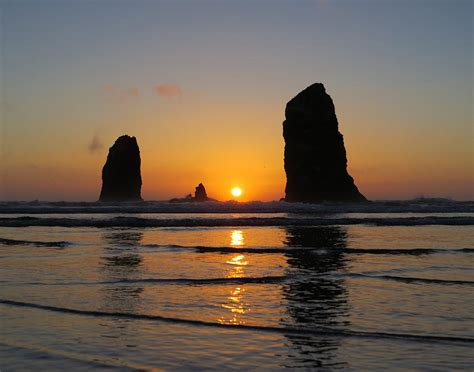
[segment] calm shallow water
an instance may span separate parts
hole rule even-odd
[[[460,225],[376,226],[363,223],[340,225],[335,221],[329,226],[147,227],[74,227],[46,226],[0,227],[1,286],[0,291],[0,367],[2,371],[33,368],[48,369],[103,369],[109,367],[140,369],[306,368],[381,369],[472,369],[474,338],[474,227],[467,222]],[[312,218],[311,214],[247,214],[214,215],[210,218]],[[152,219],[207,219],[210,215],[127,214],[132,217]],[[113,219],[120,215],[114,214],[34,215],[39,218]],[[395,214],[379,213],[378,218],[428,217],[436,214]],[[353,213],[324,217],[365,219],[367,214]],[[470,213],[445,214],[444,217],[474,216]],[[9,214],[0,217],[17,218],[22,216]],[[37,242],[50,242],[47,247]]]

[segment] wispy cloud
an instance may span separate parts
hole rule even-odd
[[[170,99],[182,96],[182,90],[179,85],[173,84],[161,84],[155,86],[155,91],[157,95],[165,98]]]
[[[101,88],[102,91],[108,93],[115,93],[117,89],[118,88],[111,84],[105,84],[107,85],[103,85]]]
[[[103,143],[97,135],[94,135],[94,136],[88,146],[89,152],[92,153],[100,152],[104,147]]]
[[[140,95],[139,89],[135,87],[122,88],[112,84],[106,84],[101,87],[101,91],[106,94],[107,97],[117,101],[125,100],[129,98],[139,97],[138,96]]]
[[[139,96],[139,92],[138,88],[128,88],[126,92],[127,96],[133,97],[137,97]]]
[[[107,99],[113,102],[120,102],[135,98],[140,96],[140,90],[136,87],[121,87],[117,85],[111,84],[105,84],[100,87],[101,91]],[[183,95],[183,91],[179,85],[175,84],[170,84],[166,83],[164,84],[160,84],[153,86],[155,94],[161,97],[168,99],[172,99],[180,97]]]

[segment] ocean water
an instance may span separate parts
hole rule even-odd
[[[175,204],[154,202],[122,205],[85,203],[0,203],[0,371],[86,369],[146,370],[301,369],[394,370],[473,370],[474,363],[474,203],[423,199],[404,202],[379,202],[362,205],[307,205],[280,203],[227,203]]]

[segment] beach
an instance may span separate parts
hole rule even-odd
[[[179,204],[150,202],[121,205],[93,203],[2,203],[0,210],[1,277],[0,308],[2,323],[0,338],[0,357],[4,371],[26,368],[53,369],[66,367],[83,370],[117,367],[127,370],[256,368],[353,369],[470,369],[474,362],[471,351],[474,343],[473,290],[474,246],[474,203],[419,199],[409,202],[379,202],[363,205],[263,203],[227,203]]]

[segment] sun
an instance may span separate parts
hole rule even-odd
[[[238,187],[235,187],[231,189],[231,193],[234,197],[238,197],[242,195],[242,189]]]

